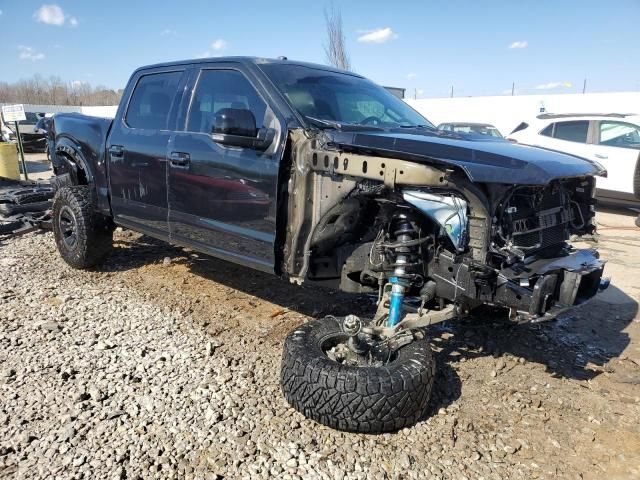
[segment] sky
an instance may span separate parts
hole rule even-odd
[[[333,4],[342,14],[344,32],[353,70],[383,85],[407,88],[407,97],[438,97],[453,96],[509,95],[515,82],[515,94],[564,93],[582,92],[585,77],[587,92],[616,91],[640,91],[640,43],[637,37],[640,14],[640,0],[617,0],[613,3],[600,0],[459,0],[387,1],[334,0]],[[37,74],[60,76],[65,82],[87,82],[115,89],[123,88],[135,67],[166,61],[209,56],[244,55],[293,59],[325,64],[325,9],[331,7],[331,0],[310,2],[283,0],[272,2],[248,0],[225,1],[185,0],[181,1],[105,0],[0,0],[0,25],[3,41],[0,80],[11,82]]]

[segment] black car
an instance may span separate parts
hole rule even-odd
[[[89,268],[105,260],[111,248],[115,224],[298,283],[308,282],[349,292],[377,295],[378,312],[371,318],[354,315],[318,319],[294,329],[285,340],[281,373],[281,387],[288,402],[308,417],[335,428],[370,433],[401,429],[420,420],[432,389],[435,365],[423,328],[434,323],[463,316],[484,305],[501,307],[513,322],[541,322],[591,298],[608,283],[601,281],[604,265],[594,250],[576,250],[568,243],[570,236],[594,233],[594,176],[603,173],[596,164],[577,157],[465,133],[445,134],[401,100],[358,74],[300,62],[238,57],[218,58],[150,65],[133,72],[113,121],[74,114],[55,115],[50,133],[56,189],[53,212],[54,235],[61,257],[74,268]]]
[[[38,128],[38,123],[45,118],[40,114],[32,112],[25,112],[26,119],[18,122],[22,144],[25,152],[39,153],[40,152],[47,152],[47,146],[46,133]],[[13,132],[13,138],[15,138],[16,131],[15,122],[5,122],[5,125]]]
[[[34,133],[44,135],[45,140],[45,144],[44,151],[47,156],[47,160],[51,161],[50,160],[50,150],[49,146],[48,133],[51,127],[52,117],[41,116],[39,119],[34,128]]]

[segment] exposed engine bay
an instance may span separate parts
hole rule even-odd
[[[607,284],[602,280],[603,264],[594,250],[574,250],[567,242],[572,235],[594,234],[594,177],[583,177],[554,180],[547,185],[508,185],[496,183],[474,184],[458,171],[396,159],[360,155],[356,153],[328,151],[318,148],[314,140],[302,144],[296,154],[297,163],[290,182],[294,211],[290,211],[289,241],[284,253],[286,269],[292,279],[311,281],[348,292],[377,294],[379,307],[374,324],[389,333],[465,314],[482,304],[506,307],[513,321],[538,321],[551,318],[564,309],[589,299]]]

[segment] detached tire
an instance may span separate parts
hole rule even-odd
[[[415,424],[422,416],[429,400],[435,374],[435,363],[427,339],[416,340],[397,351],[397,356],[383,366],[352,366],[339,363],[329,358],[322,349],[324,344],[341,333],[341,326],[334,319],[322,319],[309,322],[289,333],[284,345],[281,372],[281,388],[288,402],[297,410],[307,417],[335,429],[363,433],[379,433],[398,430]]]
[[[110,220],[95,212],[93,208],[91,192],[89,186],[72,186],[60,188],[56,193],[53,204],[53,228],[58,251],[66,263],[77,269],[85,269],[93,267],[103,261],[112,248],[113,234],[113,225]]]

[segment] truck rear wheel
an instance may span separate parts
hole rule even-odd
[[[75,268],[80,269],[90,268],[102,262],[112,248],[113,234],[113,225],[110,220],[94,212],[89,185],[61,187],[56,193],[53,204],[53,228],[58,251],[66,263]]]
[[[312,321],[297,328],[287,336],[284,346],[281,371],[281,387],[288,402],[303,415],[327,426],[341,430],[363,433],[378,433],[396,430],[414,425],[423,415],[431,394],[435,372],[435,363],[427,339],[417,339],[395,351],[393,356],[383,365],[352,365],[338,362],[327,355],[327,350],[344,336],[340,323],[334,319],[329,318]]]

